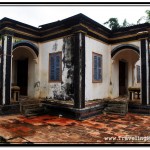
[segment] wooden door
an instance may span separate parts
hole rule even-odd
[[[17,63],[17,84],[20,88],[20,95],[27,95],[27,93],[28,87],[27,89],[28,85],[28,59],[24,59],[26,60],[18,60]]]
[[[127,81],[126,83],[127,79],[127,63],[122,61],[119,61],[119,96],[122,96],[127,94]]]

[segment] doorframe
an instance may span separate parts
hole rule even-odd
[[[17,70],[16,78],[16,82],[19,87],[18,82],[18,61],[27,61],[27,68],[26,69],[27,79],[26,83],[27,81],[26,86],[27,84],[26,89],[26,94],[22,96],[28,96],[28,81],[29,75],[28,77],[29,65],[29,59],[27,58],[23,60],[20,59],[16,60],[16,72]],[[21,94],[20,93],[20,95],[21,95]]]
[[[128,95],[128,62],[124,59],[120,59],[118,63],[118,71],[119,69],[118,74],[118,78],[119,76],[118,81],[120,77],[119,75],[120,73],[119,65],[119,62],[124,62],[125,64],[125,91],[126,89],[125,95]],[[124,95],[120,95],[120,81],[119,83],[119,87],[118,85],[119,89],[119,96],[123,96]]]

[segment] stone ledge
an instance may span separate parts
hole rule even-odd
[[[146,114],[150,114],[150,105],[146,105],[134,104],[129,104],[128,107],[129,112],[134,113]]]
[[[47,104],[43,103],[42,105],[45,109],[45,110],[48,114],[55,115],[59,115],[57,116],[61,115],[65,117],[67,117],[78,120],[83,120],[88,118],[102,113],[104,108],[104,105],[96,105],[95,107],[93,106],[94,107],[89,107],[82,109],[78,109],[71,107],[66,107],[55,105]]]
[[[0,115],[5,115],[16,114],[20,113],[20,105],[18,104],[11,104],[13,105],[8,105],[0,106]]]

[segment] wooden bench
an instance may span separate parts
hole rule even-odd
[[[140,99],[140,91],[141,91],[139,87],[130,87],[128,88],[129,94],[129,100],[133,100],[133,98],[135,98],[136,93],[137,95],[137,99]]]

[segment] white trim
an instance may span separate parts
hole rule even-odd
[[[4,36],[4,46],[3,55],[4,53],[3,60],[4,58],[3,63],[3,96],[2,101],[4,106],[6,100],[5,99],[6,95],[5,91],[6,87],[5,83],[6,85],[6,59],[7,45],[7,36]]]
[[[79,34],[79,47],[83,46],[82,45],[82,36],[80,32]]]

